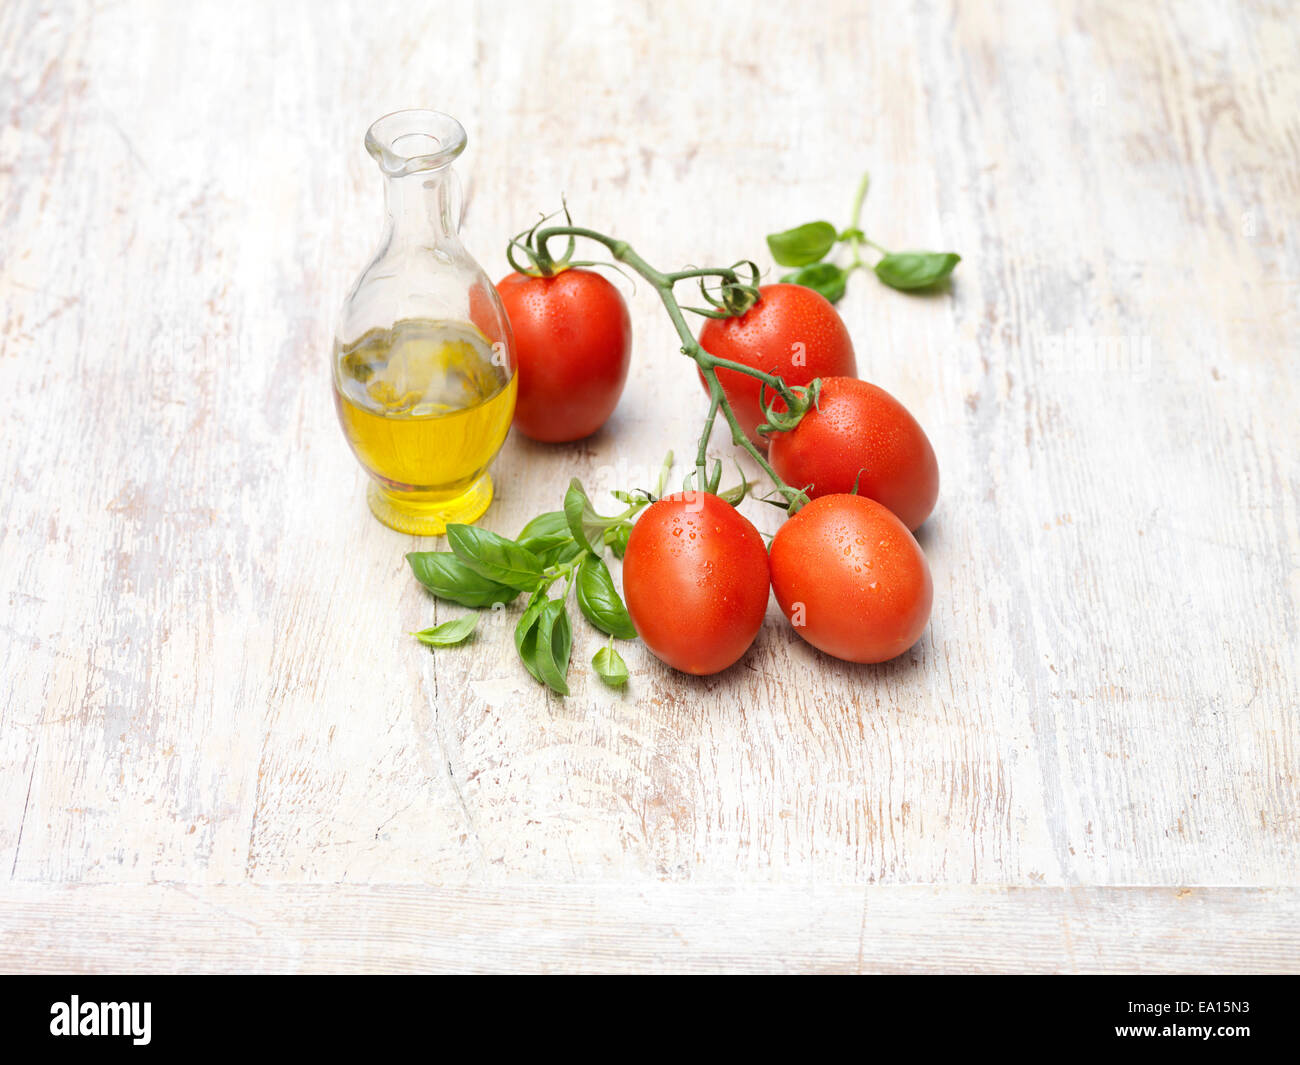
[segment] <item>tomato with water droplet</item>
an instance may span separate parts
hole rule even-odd
[[[748,650],[761,626],[769,598],[768,555],[757,529],[728,503],[710,493],[692,492],[668,496],[644,510],[629,536],[622,573],[627,610],[640,637],[656,656],[675,669],[698,675],[714,674],[732,665]]]
[[[779,605],[802,639],[824,652],[847,661],[866,663],[882,662],[902,654],[918,641],[928,621],[934,593],[928,562],[911,533],[899,518],[882,504],[862,496],[839,494],[817,498],[786,521],[772,541],[770,561],[773,588]]]

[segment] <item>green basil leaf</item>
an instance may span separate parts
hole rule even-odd
[[[833,263],[815,263],[781,277],[781,282],[798,284],[817,291],[833,304],[842,298],[846,290],[848,272]]]
[[[528,672],[539,682],[544,682],[534,663],[537,643],[537,623],[541,612],[548,601],[546,590],[539,590],[532,597],[516,625],[514,639],[517,651]]]
[[[906,291],[928,288],[948,278],[960,260],[960,255],[951,252],[941,253],[918,251],[909,251],[887,254],[875,265],[874,270],[881,281],[893,288]]]
[[[576,586],[577,599],[582,613],[593,626],[605,633],[621,639],[635,639],[636,631],[605,563],[597,556],[588,554],[581,562],[577,571]]]
[[[466,640],[474,630],[478,620],[477,615],[467,615],[421,631],[414,634],[421,643],[433,647],[451,647]]]
[[[526,591],[536,588],[541,579],[542,565],[532,552],[497,534],[471,525],[449,524],[446,530],[449,545],[457,557],[478,574],[488,579],[515,589]]]
[[[564,503],[564,510],[569,528],[575,540],[587,550],[595,552],[595,545],[601,543],[604,531],[610,524],[610,520],[596,513],[580,481],[574,477],[566,493]]]
[[[566,539],[561,543],[539,553],[538,557],[544,568],[550,568],[570,561],[580,555],[586,553],[586,549],[577,543],[570,535],[566,535]]]
[[[782,266],[798,267],[818,261],[828,253],[836,242],[837,230],[831,223],[824,221],[815,221],[779,233],[769,234],[766,240],[775,261]]]
[[[561,695],[568,695],[567,672],[570,658],[572,634],[564,599],[552,599],[544,605],[537,619],[536,632],[536,646],[532,661],[540,677],[546,684]]]
[[[516,544],[540,556],[543,552],[571,540],[572,535],[568,527],[566,515],[561,509],[541,514],[530,521],[515,539]]]
[[[621,655],[611,645],[598,650],[592,660],[593,667],[602,681],[611,687],[620,688],[627,684],[629,676],[629,671]]]
[[[519,593],[516,589],[483,577],[450,552],[410,552],[406,557],[416,579],[436,597],[468,607],[479,608],[513,601]]]
[[[620,559],[624,557],[633,526],[624,524],[615,527],[607,533],[606,540],[616,557]]]
[[[854,227],[850,227],[843,230],[838,234],[837,239],[842,242],[847,242],[855,239],[860,241],[865,240],[865,234],[860,228]]]

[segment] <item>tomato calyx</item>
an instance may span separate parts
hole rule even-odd
[[[816,378],[807,386],[792,386],[787,389],[793,400],[782,397],[786,409],[777,409],[774,405],[775,401],[769,402],[767,396],[767,384],[763,381],[760,386],[760,401],[767,421],[757,426],[757,432],[766,438],[773,433],[792,431],[798,425],[808,411],[816,407],[822,386],[821,378]]]
[[[761,300],[759,288],[760,271],[756,263],[750,260],[739,260],[726,268],[726,273],[715,270],[697,271],[692,270],[682,271],[675,275],[678,280],[697,275],[701,294],[710,307],[706,308],[687,306],[680,308],[707,318],[720,319],[743,316]],[[721,282],[716,296],[709,290],[708,281],[709,277],[721,277]],[[743,269],[749,274],[748,281],[741,282],[738,272]]]
[[[566,203],[562,200],[562,211],[540,216],[537,222],[530,228],[522,231],[510,239],[506,248],[506,255],[511,268],[523,275],[535,277],[552,277],[575,265],[571,260],[577,246],[574,237],[570,234],[565,252],[559,258],[552,258],[545,246],[538,246],[535,242],[535,234],[543,224],[563,213],[568,224],[572,226],[572,220]],[[524,266],[515,257],[516,249],[524,253],[530,265]]]
[[[716,457],[704,481],[704,486],[701,490],[696,488],[700,473],[700,467],[692,468],[686,475],[683,482],[683,491],[688,494],[699,491],[716,496],[736,508],[751,492],[753,486],[737,462],[735,467],[741,482],[725,490],[720,488],[722,476],[722,461]]]

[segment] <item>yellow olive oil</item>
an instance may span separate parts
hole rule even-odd
[[[469,322],[405,319],[386,330],[372,330],[335,353],[335,400],[344,433],[354,453],[374,480],[369,498],[372,511],[386,524],[403,531],[429,535],[442,532],[447,522],[474,520],[491,500],[491,485],[485,471],[503,443],[513,415],[518,384],[504,358],[498,357],[484,335]]]

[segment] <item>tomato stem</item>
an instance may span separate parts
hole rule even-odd
[[[809,502],[805,493],[786,484],[774,470],[761,450],[752,443],[740,425],[717,377],[717,369],[722,368],[756,378],[778,393],[791,409],[799,402],[789,386],[781,377],[732,360],[718,358],[702,348],[687,324],[682,309],[673,292],[674,284],[683,280],[712,277],[720,279],[723,286],[723,298],[718,305],[736,309],[735,313],[743,313],[757,298],[757,290],[744,282],[734,267],[692,268],[665,274],[654,268],[626,242],[585,227],[564,225],[541,228],[530,234],[535,246],[535,255],[544,264],[552,261],[546,246],[549,239],[563,237],[589,239],[604,246],[615,260],[628,266],[656,289],[682,343],[681,351],[696,363],[709,390],[710,406],[698,445],[696,459],[696,484],[701,487],[707,483],[707,446],[719,410],[731,428],[733,443],[749,453],[791,507],[795,509]]]

